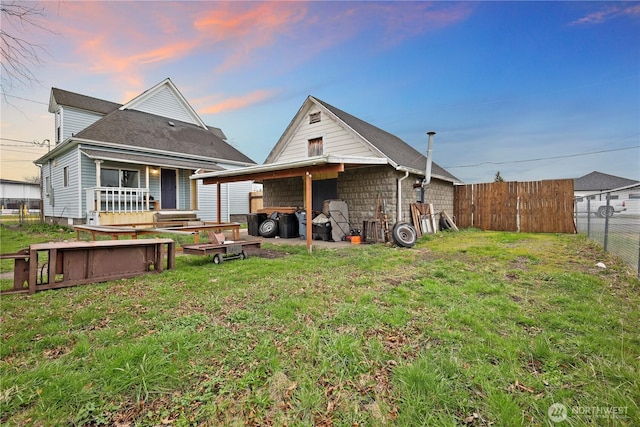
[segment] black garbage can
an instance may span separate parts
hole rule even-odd
[[[259,236],[259,227],[262,222],[267,219],[266,213],[251,213],[247,214],[247,218],[248,234],[251,236]]]
[[[298,233],[299,225],[298,220],[295,214],[280,214],[279,219],[279,234],[280,238],[291,238],[298,237]]]
[[[295,214],[298,220],[299,226],[299,230],[298,232],[301,239],[306,239],[306,212],[296,212]]]

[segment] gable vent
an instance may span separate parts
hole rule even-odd
[[[321,114],[320,112],[316,112],[309,115],[309,122],[310,124],[317,123],[321,121]]]

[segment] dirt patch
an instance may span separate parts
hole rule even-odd
[[[253,248],[246,251],[249,257],[253,257],[252,256],[270,259],[273,259],[285,257],[289,255],[288,253],[282,251],[267,249],[257,248]]]

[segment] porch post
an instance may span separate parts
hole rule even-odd
[[[145,199],[146,205],[146,210],[149,211],[149,194],[150,182],[149,173],[150,175],[149,167],[147,164],[145,167],[145,181],[146,195]]]
[[[95,160],[96,170],[96,181],[97,187],[101,187],[101,166],[102,160]],[[99,190],[95,193],[96,195],[96,200],[94,200],[94,209],[98,212],[102,211],[101,210],[101,191]]]
[[[218,180],[217,184],[217,195],[216,193],[217,199],[217,220],[218,224],[222,223],[221,218],[221,184]]]
[[[304,178],[305,184],[305,196],[306,218],[306,244],[308,252],[311,253],[312,251],[312,175],[307,171]]]

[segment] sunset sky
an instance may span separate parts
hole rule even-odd
[[[39,46],[41,64],[30,68],[37,82],[4,86],[1,108],[0,178],[22,180],[39,175],[32,161],[46,152],[46,147],[37,147],[32,141],[54,140],[54,116],[47,111],[51,86],[123,104],[169,76],[206,124],[221,128],[235,147],[261,164],[309,94],[394,134],[425,154],[428,130],[435,130],[433,160],[466,183],[491,182],[498,170],[506,181],[574,178],[596,171],[640,180],[640,2],[553,1],[531,2],[474,1],[396,2],[245,2],[104,1],[86,2],[63,0],[28,4],[43,8],[36,21],[43,28],[13,26],[3,15],[2,28]]]

